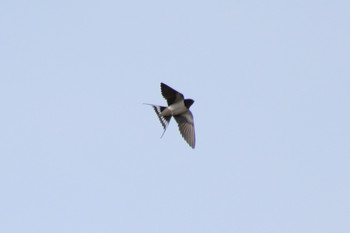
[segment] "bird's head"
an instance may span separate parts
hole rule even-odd
[[[184,101],[184,105],[185,105],[188,110],[190,107],[194,102],[194,100],[190,99],[185,99]]]

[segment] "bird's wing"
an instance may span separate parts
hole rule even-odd
[[[195,135],[194,122],[192,113],[188,110],[188,111],[182,114],[173,116],[178,124],[179,130],[182,136],[189,145],[193,148],[195,148]]]
[[[167,101],[168,105],[170,105],[174,103],[184,99],[184,98],[183,94],[175,90],[167,85],[163,83],[161,83],[161,91],[163,96]]]

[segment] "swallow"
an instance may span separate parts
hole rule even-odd
[[[164,129],[163,133],[161,137],[163,136],[169,124],[172,117],[174,117],[178,125],[179,130],[182,136],[187,143],[193,148],[195,148],[195,132],[193,116],[190,110],[189,111],[190,106],[194,103],[194,99],[184,99],[184,95],[165,84],[161,82],[160,88],[161,86],[161,92],[163,96],[167,101],[168,107],[158,105],[148,104],[152,106],[158,117]]]

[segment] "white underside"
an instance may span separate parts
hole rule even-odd
[[[184,100],[177,102],[169,106],[163,111],[162,111],[160,115],[163,116],[178,115],[184,113],[188,110],[184,104]]]

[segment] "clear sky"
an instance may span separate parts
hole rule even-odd
[[[133,233],[137,232],[156,233],[346,233],[350,230],[350,1],[272,1],[64,1],[16,1],[2,0],[0,7],[0,233]],[[183,140],[173,120],[162,139],[162,127],[152,109],[143,103],[166,104],[160,92],[161,81],[196,101],[191,108],[194,115],[197,143],[194,150]]]

